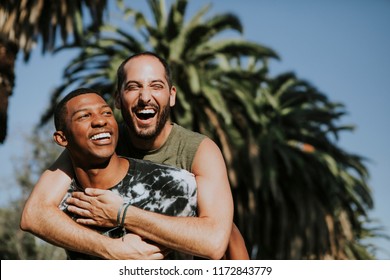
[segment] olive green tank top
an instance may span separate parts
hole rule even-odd
[[[179,168],[185,169],[191,172],[193,161],[197,150],[200,144],[207,136],[191,131],[180,126],[174,123],[171,131],[165,143],[159,148],[155,150],[140,150],[132,146],[127,127],[122,123],[119,127],[120,134],[117,147],[117,153],[122,156],[130,157],[140,159],[148,160],[154,162],[178,167]]]

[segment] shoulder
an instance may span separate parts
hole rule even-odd
[[[173,128],[171,133],[170,138],[167,142],[171,147],[175,147],[175,150],[179,152],[179,154],[183,153],[192,155],[190,157],[194,157],[199,147],[208,137],[200,133],[192,131],[181,126],[173,123]]]
[[[167,157],[168,160],[162,162],[169,164],[174,165],[178,167],[192,171],[192,166],[195,155],[201,143],[207,136],[201,134],[197,132],[192,131],[174,123],[173,122],[173,127],[171,132],[161,151],[163,151]]]
[[[192,172],[196,175],[198,175],[212,172],[215,168],[219,168],[224,169],[226,168],[224,157],[221,150],[215,142],[206,136],[200,144],[195,155],[193,165]]]
[[[222,157],[222,153],[220,149],[216,143],[211,139],[205,136],[199,145],[199,147],[197,151],[196,156],[202,156],[209,157],[217,155],[221,155]]]

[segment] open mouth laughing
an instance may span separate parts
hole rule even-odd
[[[90,139],[94,141],[107,140],[111,139],[111,134],[108,132],[103,132],[101,133],[95,134],[90,137]]]
[[[144,108],[136,110],[136,113],[135,113],[138,119],[143,120],[147,120],[151,119],[156,115],[157,111],[156,109],[152,108]]]

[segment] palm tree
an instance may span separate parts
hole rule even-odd
[[[373,234],[364,226],[368,221],[367,210],[373,206],[370,189],[367,184],[368,174],[361,157],[346,152],[336,146],[336,141],[341,131],[353,129],[352,127],[337,125],[344,113],[343,105],[331,102],[325,96],[307,82],[300,80],[292,73],[285,73],[267,81],[257,88],[256,100],[259,119],[259,126],[252,126],[246,138],[245,149],[241,150],[236,163],[237,173],[243,175],[239,177],[239,188],[236,194],[236,209],[241,210],[239,227],[244,231],[247,241],[252,245],[254,258],[279,259],[325,258],[346,259],[368,259],[373,257],[360,242],[368,234]],[[247,201],[254,203],[242,203]]]
[[[103,17],[103,12],[106,7],[106,0],[98,0],[94,1],[82,0],[78,0],[74,1],[66,0],[57,1],[43,0],[34,1],[30,0],[24,1],[2,1],[0,4],[0,143],[3,143],[6,137],[7,129],[7,116],[8,100],[13,91],[15,79],[15,74],[14,70],[15,62],[18,53],[21,49],[24,54],[24,60],[28,61],[30,54],[39,39],[42,46],[42,52],[52,51],[55,46],[59,35],[64,43],[72,36],[75,42],[80,42],[84,28],[84,23],[88,22],[83,16],[86,8],[89,12],[89,16],[91,24],[89,28],[96,32],[102,23]]]
[[[264,46],[238,38],[232,39],[224,36],[225,32],[241,34],[243,28],[238,18],[232,14],[222,14],[204,18],[210,7],[206,6],[185,22],[186,0],[176,0],[166,13],[164,1],[149,0],[153,24],[140,12],[123,7],[124,15],[134,20],[137,31],[127,28],[132,24],[125,24],[126,29],[114,26],[105,26],[101,38],[87,37],[79,55],[69,63],[64,72],[64,83],[53,93],[51,106],[41,121],[46,121],[52,116],[52,110],[65,89],[72,86],[87,86],[102,89],[108,100],[114,91],[115,72],[122,60],[131,54],[146,50],[153,50],[166,58],[173,68],[175,83],[178,89],[177,102],[172,116],[173,120],[188,128],[208,135],[220,145],[228,167],[229,177],[235,199],[235,220],[244,235],[253,259],[301,259],[306,258],[365,259],[372,257],[359,241],[372,231],[365,228],[368,210],[373,204],[367,182],[368,173],[361,157],[345,152],[337,146],[337,138],[340,132],[352,127],[337,125],[344,112],[343,106],[329,101],[325,96],[307,82],[300,80],[291,73],[286,73],[273,77],[269,77],[267,60],[277,58],[276,52]],[[78,47],[70,44],[69,48]]]
[[[247,59],[255,60],[262,67],[258,73],[265,73],[265,61],[270,58],[278,58],[277,54],[271,49],[256,43],[246,41],[238,37],[233,39],[223,38],[224,32],[242,33],[242,26],[240,21],[234,14],[221,14],[205,19],[205,14],[210,10],[210,5],[206,6],[185,23],[184,18],[187,5],[187,0],[178,0],[173,3],[168,13],[165,10],[165,1],[148,0],[153,15],[153,24],[149,22],[143,14],[130,8],[124,8],[124,16],[134,19],[138,32],[128,29],[133,23],[125,24],[126,29],[113,26],[106,26],[102,32],[102,37],[96,40],[92,37],[81,52],[66,68],[64,72],[65,83],[53,93],[51,105],[42,118],[42,122],[47,121],[53,113],[54,107],[64,89],[70,86],[88,86],[98,88],[109,95],[114,92],[113,82],[115,75],[115,70],[123,60],[131,54],[146,50],[152,50],[167,59],[171,66],[174,74],[178,101],[173,112],[172,119],[187,128],[201,132],[217,139],[223,150],[228,166],[232,165],[232,151],[235,147],[227,133],[239,135],[233,125],[233,120],[235,116],[230,109],[241,104],[242,108],[250,106],[244,92],[237,90],[230,90],[229,94],[223,94],[226,89],[221,81],[222,77],[228,78],[238,71],[229,67],[231,60],[241,61]],[[233,169],[231,173],[231,180],[235,177]],[[70,44],[69,48],[79,47]],[[141,36],[141,41],[136,39]],[[238,73],[244,72],[239,69]]]

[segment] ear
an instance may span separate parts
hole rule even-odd
[[[53,137],[54,141],[59,145],[63,147],[66,147],[68,144],[68,142],[65,135],[63,131],[56,131],[55,133],[54,131]]]
[[[121,93],[117,91],[115,93],[114,102],[115,106],[117,109],[121,109],[120,95]]]
[[[175,105],[176,97],[176,87],[174,86],[172,86],[170,92],[170,107],[173,107]]]

